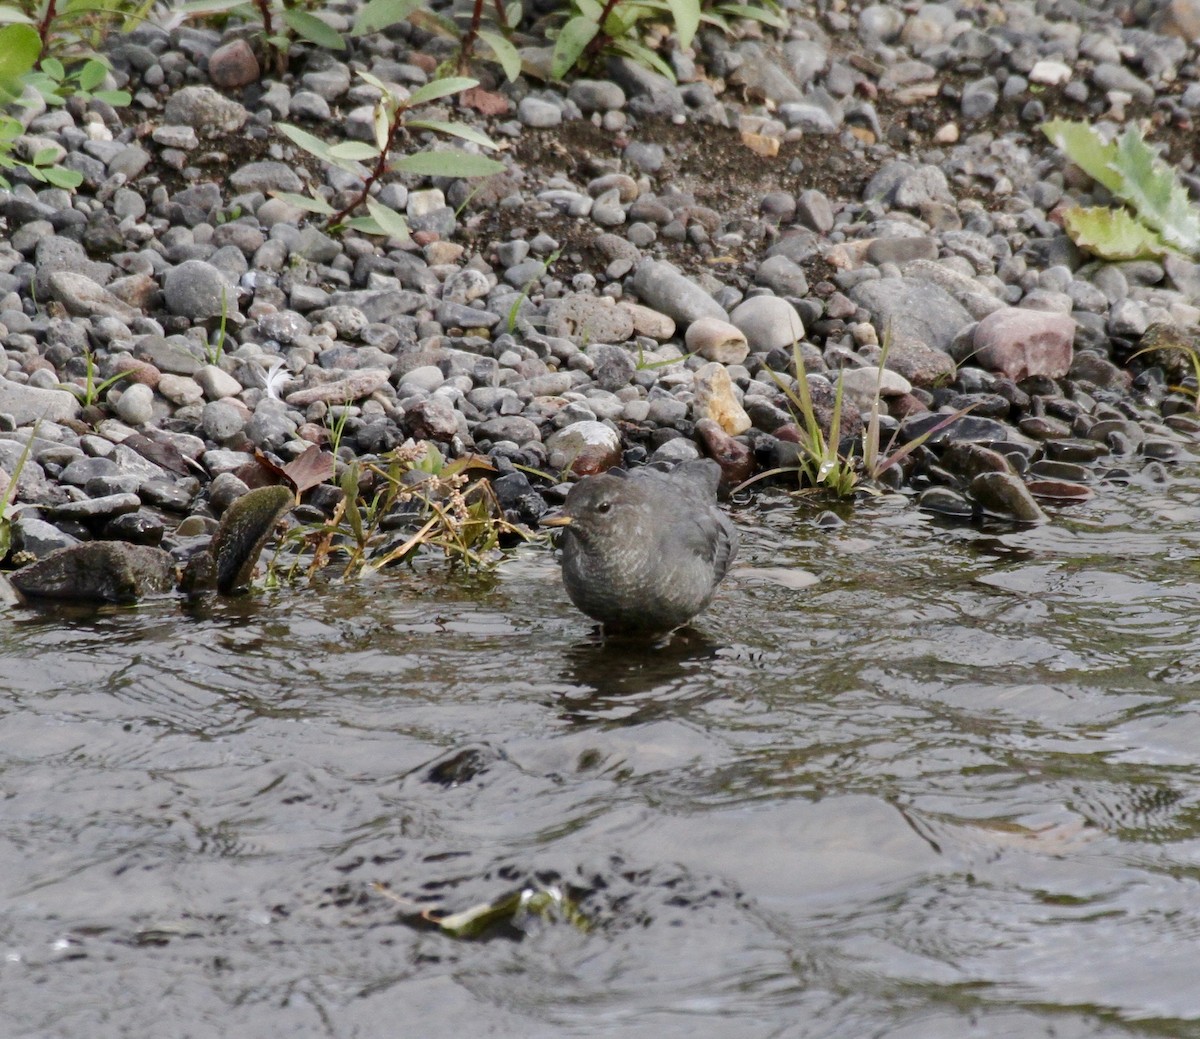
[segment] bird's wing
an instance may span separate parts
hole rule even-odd
[[[724,577],[728,571],[737,553],[739,545],[739,536],[736,527],[725,513],[712,510],[719,518],[719,524],[713,546],[713,564],[718,581]]]

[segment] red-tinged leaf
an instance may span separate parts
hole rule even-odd
[[[331,479],[335,471],[335,462],[333,454],[314,444],[283,468],[283,473],[298,495]]]

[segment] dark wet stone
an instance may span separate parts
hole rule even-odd
[[[714,419],[704,418],[695,423],[695,433],[704,446],[706,452],[721,468],[722,475],[721,482],[724,487],[732,488],[750,478],[754,471],[755,463],[754,451],[745,443],[731,436]]]
[[[12,526],[12,553],[14,560],[27,561],[44,558],[53,552],[79,543],[79,539],[52,524],[37,518],[18,514]]]
[[[1038,500],[1051,504],[1075,504],[1089,500],[1094,494],[1092,489],[1081,483],[1062,480],[1044,479],[1034,479],[1027,482],[1028,491]]]
[[[998,421],[967,415],[953,420],[930,436],[926,443],[932,445],[953,441],[1005,441],[1008,435],[1008,427]],[[949,417],[939,413],[925,413],[907,418],[902,422],[900,430],[900,442],[908,442],[933,429]]]
[[[1145,457],[1160,461],[1171,461],[1179,457],[1181,453],[1181,446],[1173,441],[1157,438],[1146,440],[1142,445],[1142,452]]]
[[[1063,481],[1079,483],[1089,481],[1092,477],[1091,470],[1080,464],[1071,462],[1042,459],[1029,466],[1029,475],[1034,478],[1052,481]]]
[[[167,593],[175,588],[175,567],[169,554],[157,548],[111,541],[87,542],[61,549],[11,574],[12,582],[26,597],[70,601],[106,602],[128,604],[151,595]]]
[[[142,509],[115,517],[105,525],[103,532],[104,537],[109,540],[128,542],[133,544],[157,546],[163,540],[165,529],[161,519],[148,511]]]
[[[1095,441],[1075,438],[1047,440],[1044,445],[1046,457],[1052,460],[1072,462],[1090,462],[1109,454],[1110,450],[1107,445]]]
[[[523,472],[515,471],[494,479],[491,484],[498,501],[507,518],[513,521],[530,525],[536,525],[537,521],[549,508],[545,500],[530,483],[528,478]]]
[[[141,501],[136,493],[123,493],[96,498],[90,498],[55,506],[51,509],[51,513],[57,520],[77,521],[87,524],[129,512],[135,512],[141,505]]]
[[[952,443],[942,455],[942,465],[948,470],[969,480],[983,472],[1012,472],[1011,467],[1005,455],[977,443],[964,441]]]
[[[975,510],[973,504],[961,494],[947,487],[938,486],[929,488],[922,492],[918,499],[918,507],[924,510],[949,517],[964,519],[972,518]]]
[[[1047,521],[1048,517],[1036,502],[1023,480],[1010,472],[985,472],[976,476],[970,483],[970,492],[986,513],[1025,523],[1038,523]]]

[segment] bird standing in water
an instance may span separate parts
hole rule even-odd
[[[721,469],[711,459],[683,463],[669,471],[647,468],[626,473],[620,470],[584,479],[571,489],[559,513],[542,521],[542,525],[561,529],[563,580],[571,601],[583,612],[601,623],[606,632],[665,632],[686,623],[708,605],[731,564],[738,547],[738,534],[732,522],[715,504]]]

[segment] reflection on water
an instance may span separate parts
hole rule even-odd
[[[526,548],[493,578],[400,571],[357,584],[76,613],[9,611],[0,630],[0,933],[3,1036],[158,1035],[167,1013],[194,1035],[449,1035],[863,1038],[1200,1036],[1200,733],[1199,478],[1182,467],[1165,483],[1138,473],[1034,530],[948,526],[888,497],[844,512],[842,528],[815,526],[816,507],[778,498],[741,511],[744,574],[729,581],[694,628],[651,644],[605,641],[567,604],[551,554]],[[465,909],[521,887],[566,884],[593,926],[534,920],[475,942],[409,926],[415,908]],[[818,574],[811,588],[788,572]]]

